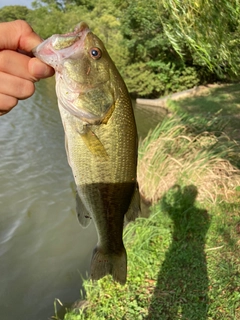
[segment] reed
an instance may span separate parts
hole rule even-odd
[[[235,141],[231,141],[225,133],[217,131],[202,131],[198,129],[199,134],[196,132],[193,119],[189,120],[187,115],[181,115],[183,116],[167,118],[150,133],[141,144],[139,151],[138,178],[141,195],[146,201],[153,204],[157,202],[168,189],[177,184],[186,185],[192,184],[196,186],[198,190],[198,200],[205,199],[215,203],[218,199],[228,200],[229,197],[240,184],[240,171],[237,167],[240,150],[239,146]]]

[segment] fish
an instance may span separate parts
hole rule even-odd
[[[65,134],[65,145],[68,161],[71,168],[76,185],[76,209],[79,222],[83,227],[87,227],[92,219],[95,224],[98,236],[98,241],[92,255],[90,273],[92,280],[98,280],[108,274],[112,275],[113,280],[123,285],[127,278],[127,254],[123,242],[123,228],[125,224],[136,219],[140,212],[140,199],[137,178],[137,165],[138,143],[137,131],[131,99],[126,86],[114,63],[110,57],[102,41],[93,33],[85,22],[80,22],[73,31],[65,34],[55,34],[44,41],[32,51],[35,56],[55,69],[56,83],[56,91],[60,113]]]
[[[136,175],[137,159],[137,131],[130,97],[123,80],[100,39],[92,33],[86,23],[82,22],[75,27],[73,32],[61,35],[54,35],[40,44],[33,52],[36,57],[53,67],[56,72],[56,90],[59,108],[65,133],[65,144],[68,161],[73,173],[77,188],[76,206],[79,222],[83,227],[87,227],[90,221],[94,221],[98,235],[98,242],[93,254],[91,264],[91,278],[96,281],[108,274],[112,274],[114,280],[122,284],[126,283],[127,271],[127,257],[122,238],[124,219],[128,222],[135,220],[140,211],[140,199]]]

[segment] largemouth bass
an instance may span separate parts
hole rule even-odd
[[[124,220],[130,221],[136,218],[140,209],[140,200],[136,178],[137,156],[137,131],[130,97],[123,80],[100,39],[92,33],[86,23],[82,22],[76,26],[73,32],[61,35],[54,35],[43,42],[33,51],[36,57],[53,67],[56,72],[56,90],[59,108],[65,133],[65,141],[66,151],[77,187],[77,212],[79,221],[85,228],[92,218],[95,224],[98,235],[98,242],[93,254],[91,264],[91,278],[96,281],[108,274],[112,275],[114,280],[122,284],[126,283],[127,271],[127,257],[122,238]]]

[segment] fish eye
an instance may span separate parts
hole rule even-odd
[[[97,48],[91,48],[90,50],[90,54],[92,58],[96,60],[101,58],[102,54],[101,50],[100,49],[96,47]]]

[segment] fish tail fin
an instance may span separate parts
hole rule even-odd
[[[114,280],[118,282],[123,285],[126,283],[127,271],[127,256],[125,248],[123,246],[123,251],[118,254],[111,254],[103,253],[97,246],[94,250],[92,258],[91,267],[91,276],[92,280],[98,280],[108,274],[111,274]]]

